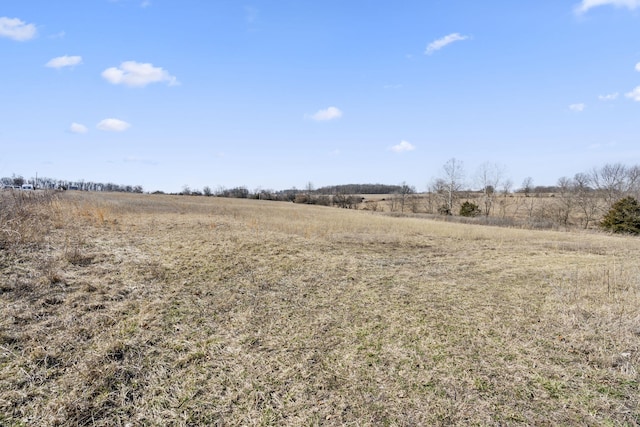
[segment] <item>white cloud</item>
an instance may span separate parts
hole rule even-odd
[[[609,101],[617,99],[619,95],[619,93],[615,92],[617,93],[613,93],[604,95],[600,95],[599,94],[598,99],[604,101]]]
[[[34,24],[28,24],[17,18],[0,17],[0,37],[5,37],[20,41],[25,41],[34,38],[37,34],[37,30]]]
[[[74,122],[69,126],[69,131],[76,134],[83,134],[88,132],[88,128],[85,126],[81,124]]]
[[[146,8],[150,6],[152,5],[150,4],[152,4],[150,0],[145,0],[139,5],[143,8]]]
[[[576,112],[583,112],[586,107],[587,106],[583,103],[577,103],[575,104],[571,104],[569,107],[570,110]]]
[[[639,72],[640,72],[640,62],[635,65],[635,70]]]
[[[66,56],[57,57],[52,59],[45,64],[46,67],[54,68],[59,69],[65,67],[72,67],[82,63],[82,56],[70,56],[64,55]]]
[[[395,145],[390,148],[393,152],[400,153],[415,150],[415,146],[408,142],[403,140],[399,144]]]
[[[112,118],[108,118],[101,121],[97,124],[97,128],[102,131],[121,132],[127,130],[132,126],[130,124],[124,121],[117,119]]]
[[[341,110],[335,107],[329,107],[326,109],[317,111],[316,113],[310,116],[313,120],[320,121],[327,121],[336,119],[340,118],[343,114]]]
[[[133,61],[125,61],[118,67],[111,67],[102,72],[102,77],[112,84],[123,84],[132,87],[143,87],[149,84],[154,83],[166,82],[171,86],[180,84],[176,78],[160,67],[155,67],[149,63],[140,63]]]
[[[635,89],[624,95],[627,97],[635,101],[636,101],[640,102],[640,86],[637,86]]]
[[[575,7],[575,13],[580,14],[585,13],[591,9],[596,7],[609,5],[620,8],[624,7],[630,10],[640,7],[640,0],[582,0],[580,4]]]
[[[434,41],[429,44],[426,49],[425,52],[426,55],[430,55],[439,50],[452,43],[459,41],[463,41],[469,39],[469,37],[461,35],[458,33],[453,33]]]

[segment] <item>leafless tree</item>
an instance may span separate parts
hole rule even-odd
[[[446,206],[449,212],[453,212],[454,203],[457,197],[457,193],[463,188],[464,172],[463,163],[455,158],[452,158],[443,165],[444,173],[444,179],[446,195]]]
[[[301,195],[300,195],[296,198],[296,202],[299,203],[313,204],[314,202],[313,193],[315,189],[313,184],[310,180],[305,186],[305,194]]]
[[[442,178],[437,178],[432,181],[429,187],[429,195],[427,200],[428,206],[428,210],[431,214],[436,212],[441,214],[445,213],[447,214],[451,214],[451,211],[448,207],[447,202],[448,198],[447,193],[447,182]]]
[[[399,210],[399,203],[400,205],[399,198],[394,194],[393,194],[386,198],[389,207],[389,211],[391,212],[395,212]]]
[[[400,208],[401,212],[404,212],[406,206],[411,195],[415,194],[415,188],[411,186],[410,186],[405,182],[403,182],[400,187],[399,191],[398,196],[400,200]]]
[[[526,177],[523,182],[522,185],[522,189],[521,189],[525,196],[525,197],[529,197],[534,187],[534,182],[532,177]]]
[[[415,189],[413,186],[409,186],[406,182],[402,182],[399,187],[397,191],[389,197],[389,206],[391,211],[397,211],[404,212],[410,203],[410,199],[415,193]]]
[[[627,191],[638,200],[640,197],[640,165],[635,165],[628,168],[627,173],[628,186]]]
[[[476,181],[483,193],[482,202],[484,207],[483,212],[486,217],[490,215],[494,205],[499,187],[502,185],[505,173],[505,167],[494,163],[486,162],[480,165],[476,173]]]
[[[512,192],[513,182],[511,179],[502,179],[501,186],[500,190],[501,196],[498,201],[498,204],[500,212],[500,216],[504,219],[507,215],[507,210],[509,206],[513,200],[511,192]],[[517,206],[516,211],[517,213]]]
[[[590,180],[594,187],[604,195],[607,208],[611,207],[615,201],[621,197],[627,189],[627,169],[622,163],[617,163],[613,164],[607,164],[598,169],[598,168],[591,169]]]
[[[557,192],[555,200],[555,206],[556,220],[566,227],[569,223],[575,202],[573,191],[572,192],[574,186],[572,180],[566,177],[561,177],[557,183]]]
[[[586,229],[595,219],[600,209],[600,202],[595,190],[591,186],[591,179],[589,175],[585,173],[579,173],[574,176],[573,183],[573,190],[575,197],[576,205],[582,216],[581,220],[582,226]]]

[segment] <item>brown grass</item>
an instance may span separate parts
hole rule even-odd
[[[28,208],[49,212],[31,231],[35,237],[0,251],[0,425],[85,425],[89,426],[198,425],[604,425],[640,425],[639,389],[640,343],[640,239],[591,233],[531,231],[383,216],[376,213],[271,202],[211,198],[139,195],[71,193]]]

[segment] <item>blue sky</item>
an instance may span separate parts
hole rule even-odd
[[[186,185],[193,189],[243,186],[275,189],[353,183],[408,183],[423,191],[451,157],[462,161],[470,186],[477,167],[486,162],[502,165],[517,188],[528,175],[539,185],[554,184],[558,178],[614,162],[640,164],[640,0],[429,0],[391,2],[355,0],[259,0],[246,2],[231,0],[10,0],[0,5],[0,176],[20,175],[141,185],[147,190],[179,191]]]

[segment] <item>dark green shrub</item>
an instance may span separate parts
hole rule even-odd
[[[479,207],[477,204],[467,201],[465,201],[461,206],[459,212],[460,216],[469,217],[474,217],[479,216],[481,212]]]
[[[616,233],[640,234],[640,206],[635,198],[630,196],[621,199],[614,203],[608,212],[603,218],[600,225],[603,229]]]

